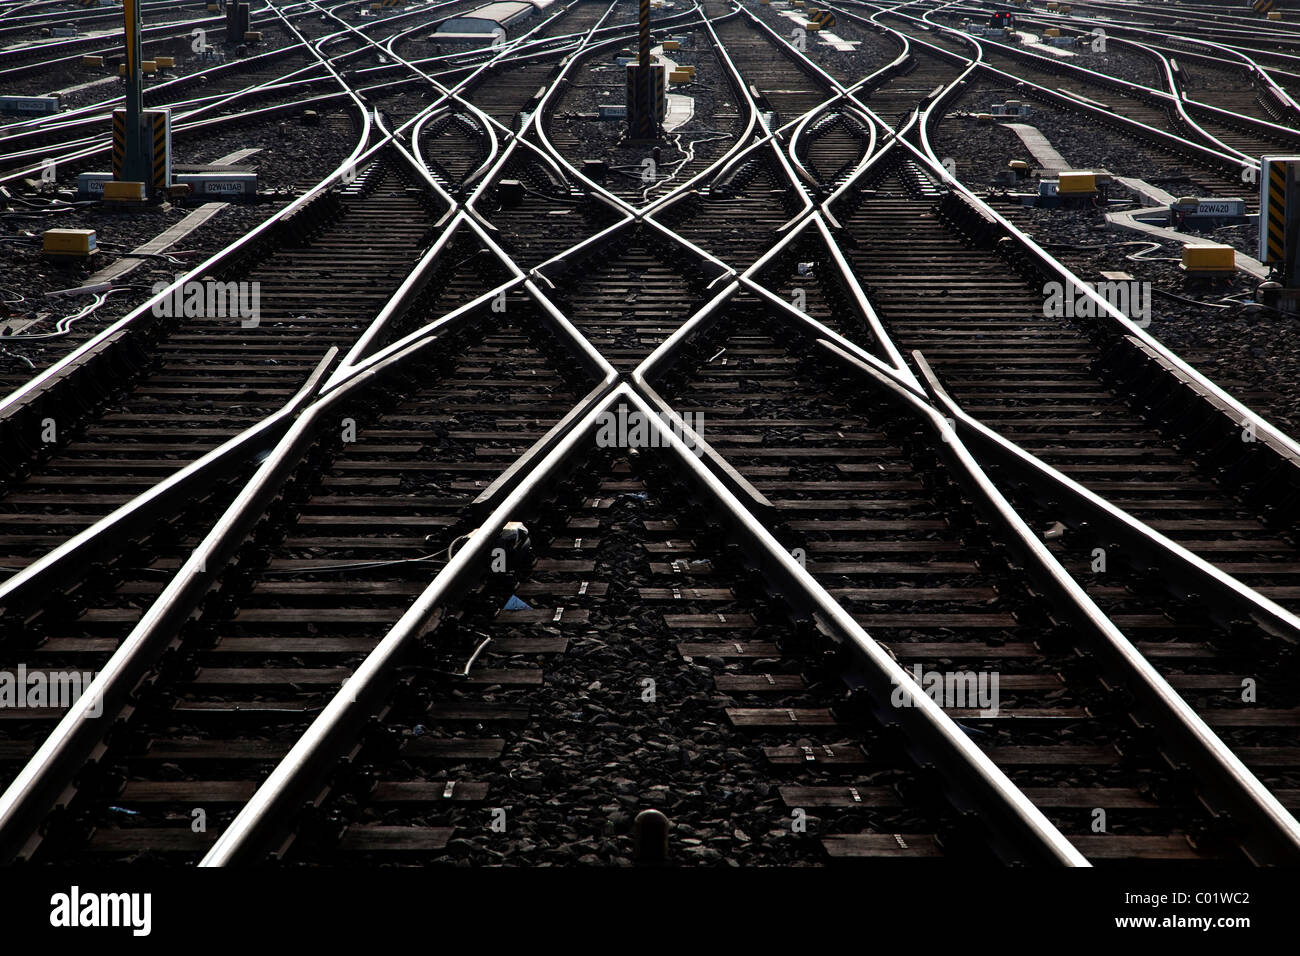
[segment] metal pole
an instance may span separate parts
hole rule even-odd
[[[152,179],[147,147],[149,141],[142,126],[143,99],[141,21],[140,0],[123,0],[124,19],[126,82],[125,109],[125,152],[123,166],[124,181],[149,183]]]
[[[637,76],[635,99],[637,108],[633,134],[635,138],[645,140],[654,139],[657,125],[655,114],[655,98],[653,89],[650,52],[651,44],[650,17],[650,0],[639,0],[639,43]]]
[[[640,0],[639,9],[639,65],[642,70],[647,70],[650,65],[651,34],[650,29],[650,0]]]

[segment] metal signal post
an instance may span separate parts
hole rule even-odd
[[[638,61],[633,80],[629,85],[629,99],[628,108],[632,138],[637,140],[646,141],[656,139],[658,134],[657,92],[654,83],[660,72],[651,68],[650,0],[639,0],[639,38]]]
[[[124,0],[125,66],[126,88],[125,103],[124,160],[120,178],[127,182],[151,182],[150,143],[143,124],[141,13],[139,0]]]

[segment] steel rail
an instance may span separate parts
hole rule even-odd
[[[241,70],[265,60],[273,60],[288,52],[347,37],[347,31],[341,30],[333,34],[310,41],[303,38],[299,42],[242,59],[210,66],[201,73],[192,73],[153,85],[146,91],[146,95],[174,88],[196,85],[201,75],[211,76]],[[0,126],[0,133],[20,127],[34,127],[28,134],[50,131],[62,125],[104,121],[110,117],[108,112],[96,112],[88,121],[83,115],[110,106],[117,98],[112,98],[60,113],[52,117],[37,117]],[[316,62],[256,85],[232,92],[178,101],[167,101],[153,105],[174,108],[235,96],[243,96],[262,89],[274,89],[280,86],[310,85],[329,78],[325,76],[294,80],[299,74],[316,72],[321,67]],[[393,17],[375,24],[363,25],[360,29],[366,30],[445,6],[461,4],[465,0],[444,0],[439,3]],[[358,77],[401,70],[401,64],[385,64],[361,68],[353,72]],[[336,63],[363,55],[367,52],[364,46],[326,57]],[[414,61],[417,65],[453,62],[460,54],[443,54]],[[282,9],[273,7],[274,13],[284,19],[283,13],[300,6],[314,14],[306,2]],[[426,29],[429,24],[421,24],[412,30]]]
[[[620,47],[636,34],[629,23],[623,32],[609,38],[594,42],[589,39],[580,52],[571,53],[564,60],[560,71],[535,107],[532,115],[530,129],[544,150],[562,167],[568,170],[568,178],[573,181],[581,182],[589,193],[599,194],[609,203],[635,218],[638,209],[571,165],[551,142],[546,132],[544,123],[538,118],[548,116],[552,105],[552,100],[568,81],[569,72],[576,68],[581,60],[607,48]],[[696,2],[689,16],[695,16],[700,8]],[[594,39],[594,28],[590,37]]]
[[[1119,89],[1139,98],[1175,111],[1183,123],[1216,149],[1241,157],[1251,165],[1258,166],[1258,161],[1226,144],[1197,124],[1184,107],[1185,101],[1197,108],[1224,114],[1226,120],[1249,126],[1263,135],[1296,137],[1298,133],[1284,126],[1187,98],[1176,91],[1171,74],[1167,77],[1174,92],[1159,90],[1093,70],[1089,68],[1048,58],[1030,51],[1002,44],[994,44],[996,49],[1017,58],[1038,61],[1046,72],[1066,72],[1098,85]],[[1237,56],[1270,88],[1276,87],[1251,58],[1223,46],[1221,52]],[[928,11],[924,18],[938,28],[962,38],[981,46],[981,41],[949,26],[929,20],[930,15],[938,11]],[[1164,54],[1155,48],[1121,37],[1113,37],[1118,41],[1149,51],[1164,59]],[[1002,72],[996,68],[986,64],[987,69]],[[1155,130],[1168,136],[1177,135]],[[1020,80],[1033,85],[1034,81]],[[1145,34],[1149,31],[1134,31]]]
[[[735,144],[713,163],[654,201],[641,205],[637,210],[638,216],[647,217],[675,196],[684,195],[712,176],[715,170],[732,158],[743,152],[746,144],[754,135],[761,119],[740,72],[714,29],[712,20],[705,15],[702,6],[695,0],[694,9],[699,15],[702,27],[709,34],[713,51],[723,65],[723,71],[733,89],[734,93],[750,106],[743,131],[737,135]]]
[[[154,308],[186,283],[195,281],[209,273],[218,271],[238,255],[266,237],[281,224],[321,197],[345,172],[356,169],[358,162],[377,154],[384,143],[366,150],[370,129],[370,115],[353,93],[356,104],[362,115],[362,132],[357,145],[347,159],[311,189],[259,225],[207,259],[83,344],[0,401],[0,423],[11,418],[19,407],[45,392],[77,367],[86,356],[101,349],[137,324],[153,316]]]
[[[1093,302],[1095,323],[1122,338],[1133,340],[1168,364],[1181,380],[1194,386],[1196,390],[1211,397],[1220,406],[1219,413],[1229,415],[1237,426],[1250,422],[1272,453],[1290,469],[1300,469],[1300,444],[1267,420],[1208,379],[1100,296],[1070,270],[1044,250],[1033,240],[948,173],[934,158],[906,141],[899,141],[896,147],[912,154],[914,159],[925,167],[930,175],[972,207],[1019,247],[1045,272],[1058,278],[1071,293],[1087,297]]]
[[[92,36],[79,36],[37,45],[29,44],[0,51],[0,81],[9,79],[11,74],[17,74],[25,67],[30,68],[31,64],[5,65],[11,61],[20,60],[38,51],[43,56],[46,66],[56,62],[69,62],[86,53],[88,48],[93,50],[98,43],[102,48],[101,52],[114,52],[121,48],[109,46],[114,34],[110,31]],[[195,27],[221,28],[222,17],[212,16],[155,25],[141,29],[141,38],[144,42],[188,36],[188,31]],[[66,52],[70,54],[55,62],[49,58]],[[269,0],[264,0],[267,8],[271,7]]]
[[[792,326],[808,339],[814,339],[841,364],[943,423],[944,452],[957,456],[969,492],[982,500],[998,524],[1010,530],[1041,584],[1088,638],[1087,646],[1109,658],[1180,756],[1218,782],[1207,788],[1221,807],[1231,808],[1236,818],[1250,821],[1258,833],[1248,841],[1248,851],[1256,862],[1300,862],[1300,826],[1153,669],[1116,626],[1100,610],[1017,515],[960,440],[955,421],[950,425],[918,390],[915,379],[908,380],[879,359],[821,337],[824,326],[768,293]],[[1091,514],[1108,515],[1113,523],[1122,521],[1126,539],[1146,543],[1145,551],[1163,558],[1161,566],[1215,595],[1231,600],[1232,609],[1245,612],[1274,635],[1294,638],[1300,631],[1300,620],[1233,579],[1150,532],[1141,524],[1092,495],[1078,496]],[[634,378],[638,385],[680,355],[686,339],[700,332],[734,290],[728,289],[637,368]],[[933,375],[918,353],[912,353],[934,395]],[[1002,439],[1004,457],[1019,449]]]
[[[970,206],[1029,255],[1041,270],[1060,279],[1066,288],[1092,300],[1095,317],[1112,326],[1120,336],[1130,338],[1161,358],[1183,380],[1218,403],[1220,413],[1229,414],[1240,423],[1250,422],[1266,439],[1264,443],[1292,472],[1300,472],[1300,444],[1209,380],[1107,302],[1063,264],[1053,257],[1002,215],[977,197],[943,167],[924,137],[922,148],[916,147],[900,135],[877,151],[875,155],[858,169],[839,195],[847,195],[866,174],[896,149],[908,153],[928,171],[929,175]],[[944,99],[956,90],[954,82],[926,111],[938,109]],[[952,57],[958,55],[927,43],[936,52]],[[821,206],[829,214],[829,200]],[[929,117],[913,117],[913,123]]]
[[[1256,865],[1294,865],[1300,862],[1300,824],[1168,683],[1088,595],[1005,499],[945,417],[929,403],[881,372],[825,341],[822,353],[864,381],[873,381],[926,416],[943,439],[935,448],[947,459],[958,462],[968,492],[997,525],[1013,533],[1009,541],[1024,560],[1032,577],[1073,625],[1070,633],[1079,649],[1093,652],[1133,695],[1137,711],[1161,733],[1169,750],[1196,770],[1198,787],[1208,803],[1248,829],[1238,837],[1244,850]],[[918,352],[912,356],[927,379],[931,372]]]
[[[280,409],[234,436],[91,525],[4,582],[0,586],[0,606],[9,610],[46,599],[73,580],[84,576],[87,567],[112,556],[125,540],[152,527],[156,522],[174,513],[219,481],[245,469],[260,458],[279,439],[310,396],[315,393],[332,362],[336,348],[313,371],[296,394]]]
[[[143,613],[141,619],[0,798],[0,861],[22,854],[35,826],[74,784],[72,778],[127,701],[132,690],[215,583],[229,561],[328,423],[325,416],[359,390],[386,379],[441,342],[448,331],[464,323],[473,313],[463,310],[426,325],[403,349],[354,373],[325,393],[321,384],[324,368],[312,379],[314,401],[302,408],[262,464],[152,604]],[[338,349],[331,349],[328,360],[332,363]]]
[[[154,84],[145,90],[145,99],[151,107],[166,107],[174,109],[229,95],[221,93],[181,100],[160,99],[158,93],[167,93],[199,84],[200,77],[221,77],[228,73],[236,74],[250,67],[255,67],[264,61],[275,61],[296,50],[298,45],[290,44],[245,58],[212,64],[201,73],[192,73],[174,77]],[[67,128],[104,122],[110,118],[112,107],[121,100],[115,96],[53,115],[35,117],[0,125],[0,145],[8,145],[21,138],[66,131]],[[318,65],[310,64],[266,82],[286,83],[299,74],[317,71]],[[0,159],[8,158],[12,153],[0,154]]]
[[[896,10],[881,11],[876,15],[889,14],[947,33],[979,51],[978,68],[1012,82],[1040,97],[1066,104],[1072,109],[1083,111],[1109,125],[1135,130],[1144,138],[1153,139],[1178,151],[1191,151],[1199,158],[1209,160],[1212,164],[1234,169],[1244,168],[1241,159],[1130,118],[1116,114],[1092,101],[1065,90],[1053,89],[996,67],[983,60],[984,43],[978,38],[942,24],[900,13]],[[1070,70],[1101,85],[1124,89],[1139,98],[1158,99],[1163,105],[1173,107],[1175,97],[1151,88],[1068,64],[1062,64],[1030,52],[997,45],[996,49],[1023,58],[1032,58],[1044,64],[1045,71]],[[972,59],[913,36],[912,40],[942,58],[970,63]],[[850,11],[841,10],[851,19],[857,16]],[[862,7],[874,8],[874,4],[860,3]],[[951,85],[944,95],[953,93]],[[931,109],[938,104],[937,100],[930,104]],[[927,17],[935,11],[927,11]]]
[[[870,144],[858,166],[865,165],[881,146],[876,131],[877,127],[892,132],[871,108],[868,101],[861,98],[862,93],[869,93],[895,76],[912,61],[911,38],[882,24],[850,14],[849,18],[856,20],[868,27],[876,27],[886,32],[901,43],[902,51],[893,61],[847,86],[823,70],[803,51],[798,50],[766,23],[754,15],[752,11],[745,9],[744,13],[763,30],[769,33],[774,41],[782,45],[784,51],[818,73],[838,91],[833,98],[806,113],[798,120],[787,123],[781,131],[797,124],[795,132],[790,136],[789,149],[791,159],[808,175],[795,153],[801,129],[818,116],[835,108],[847,112],[861,119],[871,132]],[[856,168],[846,179],[846,183],[856,175]],[[841,99],[848,101],[846,106],[838,106]],[[832,5],[826,8],[843,13]]]
[[[785,152],[782,150],[776,133],[768,132],[752,142],[742,151],[726,163],[724,168],[712,174],[710,185],[711,190],[727,184],[736,166],[751,162],[764,162],[764,150],[770,150],[770,158],[780,172],[784,174],[801,208],[776,230],[778,234],[783,235],[810,214],[815,208],[809,192],[799,181],[799,176],[791,166]],[[695,190],[685,192],[679,191],[643,210],[643,220],[658,223],[657,217],[691,196]],[[871,144],[875,142],[873,126]],[[681,241],[690,245],[686,239]]]
[[[121,11],[104,8],[72,10],[65,9],[63,0],[34,0],[34,2],[20,3],[0,9],[0,20],[6,20],[8,25],[0,28],[0,35],[28,32],[30,28],[46,25],[53,21],[61,23],[89,20],[109,20],[111,26],[121,19]],[[147,12],[151,9],[183,9],[187,5],[181,0],[152,0],[141,4],[141,10]],[[24,8],[53,8],[44,13],[13,17],[12,13]]]
[[[1171,50],[1161,43],[1140,41],[1121,36],[1108,36],[1108,40],[1140,50],[1154,57],[1164,65],[1169,90],[1160,90],[1116,78],[1087,67],[1052,60],[1022,49],[998,44],[997,48],[1017,56],[1038,58],[1048,66],[1064,67],[1080,76],[1111,87],[1116,82],[1132,85],[1139,90],[1156,94],[1179,113],[1181,119],[1207,140],[1230,152],[1237,152],[1200,127],[1186,112],[1184,104],[1222,114],[1226,120],[1239,122],[1267,135],[1294,137],[1299,135],[1294,129],[1193,99],[1178,90],[1172,74],[1168,69],[1168,61],[1174,56],[1208,61],[1222,68],[1223,60],[1219,57]],[[1231,47],[1198,38],[1187,38],[1234,58],[1261,85],[1290,107],[1300,109],[1287,92],[1277,85],[1263,68],[1244,52]],[[1154,31],[1124,28],[1149,39]],[[1104,28],[1106,21],[1090,21]]]
[[[0,604],[10,604],[26,591],[51,586],[55,578],[75,574],[78,562],[88,563],[92,556],[105,556],[130,533],[152,523],[162,514],[160,510],[246,464],[249,455],[263,452],[267,436],[278,436],[287,425],[287,413],[283,411],[251,427],[87,529],[1,587]],[[382,351],[370,355],[378,338],[398,314],[408,310],[425,287],[434,262],[454,233],[458,218],[423,258],[371,323],[362,338],[321,388],[322,393],[347,381],[352,374],[374,366],[430,333],[428,328],[415,331]],[[496,256],[517,275],[511,286],[522,280],[522,273],[496,244],[470,220],[468,229],[475,232]],[[445,317],[450,320],[472,311],[496,295],[496,290]]]
[[[1049,505],[1066,525],[1118,543],[1135,557],[1130,562],[1159,570],[1159,585],[1178,596],[1198,595],[1210,617],[1225,627],[1246,616],[1270,637],[1300,648],[1300,618],[1234,577],[1097,494],[1007,438],[965,410],[944,388],[941,380],[920,352],[915,352],[916,362],[922,369],[926,392],[946,413],[980,460],[1005,470],[1039,500]]]
[[[371,653],[248,802],[199,865],[205,867],[248,864],[275,845],[294,808],[318,795],[323,774],[370,714],[381,705],[403,655],[448,605],[471,588],[485,566],[496,532],[545,491],[588,445],[599,421],[617,402],[632,403],[648,420],[657,437],[652,447],[691,481],[697,495],[716,504],[714,513],[727,523],[769,580],[776,582],[786,599],[811,609],[821,624],[863,662],[876,700],[885,702],[899,686],[913,706],[882,709],[882,719],[907,726],[910,752],[941,756],[941,771],[957,802],[979,807],[1008,859],[1084,867],[1087,861],[928,697],[919,691],[899,665],[862,630],[727,489],[663,423],[635,390],[624,382],[596,402],[517,487],[499,505]]]
[[[1112,20],[1102,20],[1073,14],[1072,19],[1085,25],[1146,36],[1153,45],[1161,46],[1161,41],[1168,41],[1172,35],[1176,39],[1210,48],[1242,61],[1264,74],[1265,81],[1270,85],[1274,85],[1265,68],[1260,67],[1246,50],[1212,39],[1207,35],[1187,36],[1172,34],[1168,31],[1158,31],[1141,26]],[[1250,32],[1251,38],[1271,35],[1275,39],[1293,42],[1300,38],[1296,33],[1272,33],[1267,29],[1260,30],[1263,25],[1256,23]]]
[[[319,51],[315,51],[325,68],[360,111],[362,119],[362,132],[352,153],[316,186],[251,231],[216,253],[122,318],[118,320],[23,386],[0,401],[0,423],[13,416],[16,410],[74,372],[86,357],[97,352],[134,328],[134,324],[150,316],[154,306],[173,293],[176,288],[205,274],[216,271],[308,205],[317,200],[333,185],[355,174],[360,165],[378,157],[382,150],[391,143],[425,181],[431,190],[450,206],[455,207],[455,200],[444,192],[422,164],[415,163],[409,153],[394,138],[417,120],[413,119],[386,134],[367,150],[366,144],[370,137],[371,117],[353,88],[349,86]],[[427,108],[436,109],[443,99]]]
[[[286,449],[299,437],[306,412],[303,407],[336,357],[338,349],[331,349],[285,410],[292,419],[252,481],[240,493],[236,501],[187,560],[78,699],[0,797],[0,860],[12,860],[28,842],[36,823],[67,788],[75,774],[114,720],[98,718],[116,713],[147,668],[196,606],[217,574],[207,566],[225,561],[234,551],[274,493],[267,476],[273,473],[285,478]],[[253,504],[259,505],[256,515],[247,516]]]

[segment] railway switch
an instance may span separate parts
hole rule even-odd
[[[145,182],[114,180],[103,183],[102,198],[107,202],[134,203],[144,202],[147,195]]]
[[[1072,171],[1061,171],[1058,177],[1058,195],[1092,195],[1096,193],[1097,189],[1096,177],[1090,172]]]
[[[1235,272],[1235,250],[1231,245],[1212,243],[1185,244],[1182,251],[1181,268],[1191,276],[1215,276],[1230,275]]]
[[[96,231],[92,229],[71,229],[57,228],[46,230],[43,234],[43,254],[53,257],[87,257],[97,252],[96,239]]]

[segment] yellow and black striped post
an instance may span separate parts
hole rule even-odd
[[[153,190],[165,190],[171,185],[170,176],[170,109],[154,109],[147,111],[152,127],[152,171],[151,182]]]
[[[1261,159],[1260,172],[1260,260],[1274,269],[1276,276],[1283,287],[1290,290],[1300,287],[1300,156],[1266,156]]]
[[[124,163],[126,147],[126,114],[124,109],[114,109],[112,116],[112,172],[115,180],[123,180]]]
[[[1261,230],[1261,236],[1264,255],[1261,260],[1268,264],[1283,264],[1285,253],[1286,183],[1286,165],[1280,162],[1269,162],[1266,166],[1263,177],[1265,196],[1261,206],[1261,211],[1265,218],[1265,228]]]
[[[1266,14],[1271,11],[1274,5],[1274,0],[1254,0],[1252,5],[1255,12],[1262,14]]]
[[[112,170],[115,181],[137,181],[146,183],[150,192],[164,190],[170,186],[170,109],[150,109],[142,111],[142,123],[148,135],[144,137],[146,148],[144,160],[147,173],[143,178],[135,179],[126,175],[127,135],[129,126],[125,108],[115,108],[112,115]]]

